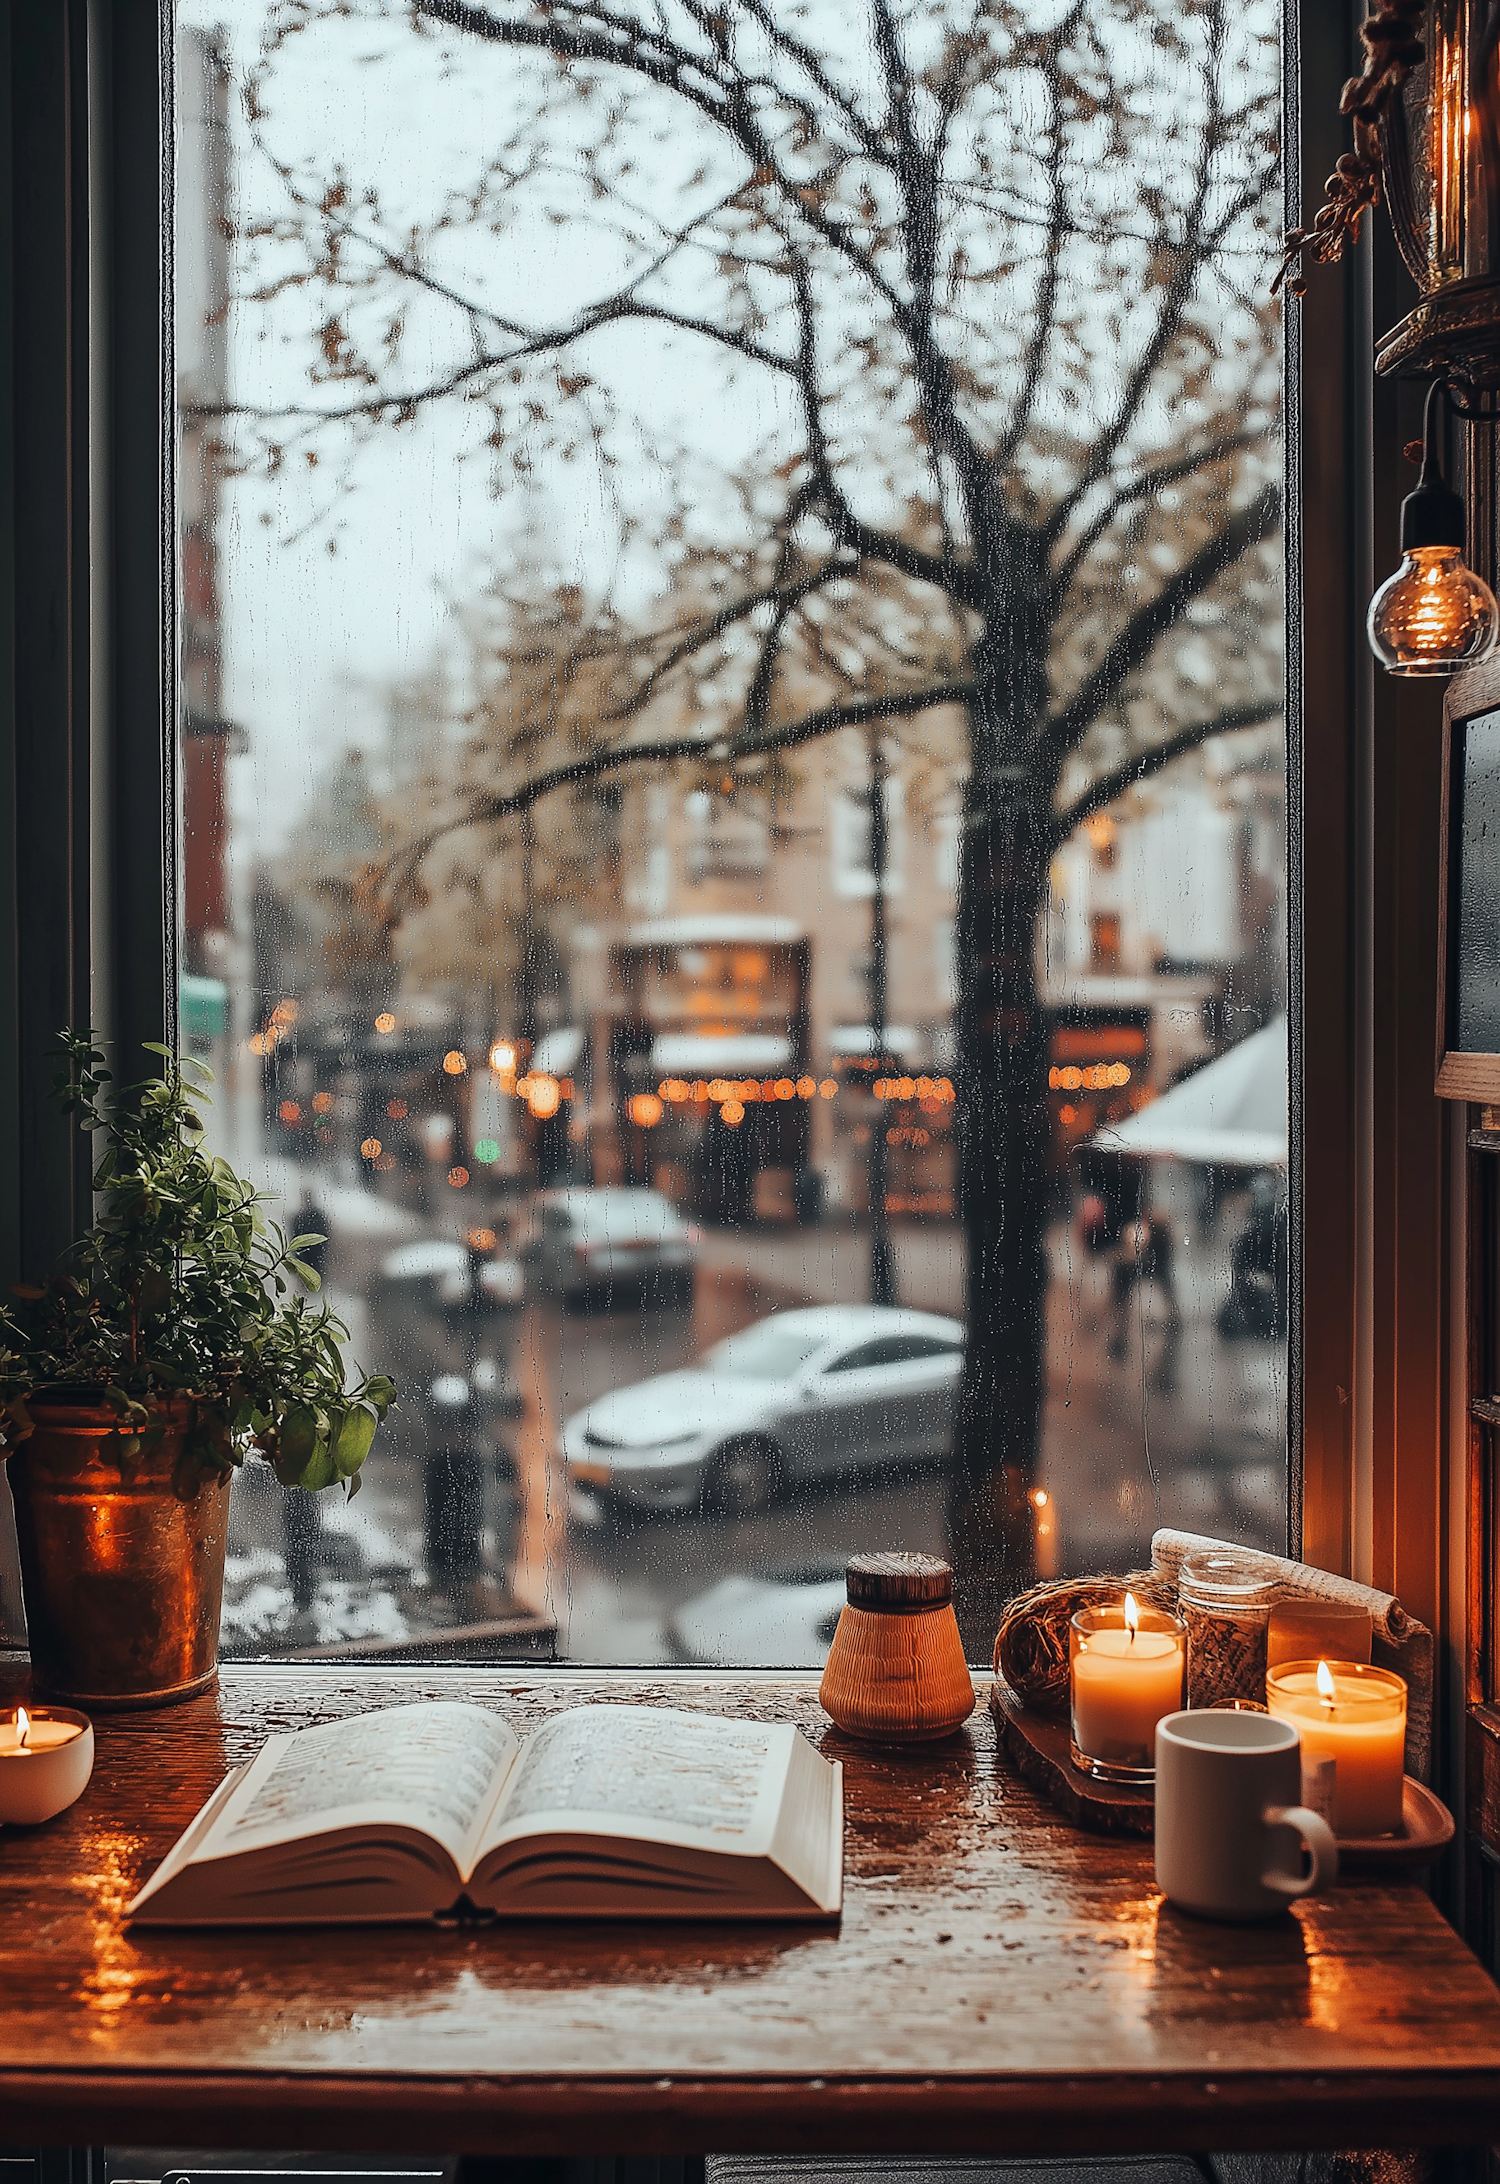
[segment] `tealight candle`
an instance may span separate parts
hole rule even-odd
[[[86,1716],[64,1708],[19,1706],[7,1717],[0,1717],[0,1823],[33,1825],[52,1818],[76,1801],[90,1780],[94,1755],[94,1731]]]
[[[1326,1815],[1338,1837],[1357,1838],[1394,1833],[1402,1827],[1405,1726],[1407,1693],[1405,1681],[1393,1672],[1356,1662],[1306,1659],[1282,1664],[1267,1672],[1268,1712],[1296,1726],[1301,1741],[1303,1802]]]
[[[1185,1656],[1184,1626],[1177,1618],[1138,1604],[1128,1591],[1121,1605],[1085,1607],[1073,1616],[1070,1629],[1071,1757],[1075,1766],[1099,1779],[1149,1782],[1154,1776],[1155,1730],[1159,1720],[1182,1709]]]

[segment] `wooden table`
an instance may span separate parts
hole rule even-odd
[[[72,1813],[37,1831],[0,1831],[0,2142],[531,2153],[768,2150],[1007,2152],[1490,2143],[1500,2138],[1500,1994],[1412,1881],[1359,1879],[1261,1929],[1201,1924],[1161,1903],[1145,1843],[1080,1834],[1000,1766],[986,1714],[949,1746],[904,1755],[854,1746],[820,1716],[812,1677],[590,1676],[567,1671],[228,1669],[219,1695],[156,1715],[102,1720],[92,1788]],[[126,1932],[122,1908],[215,1784],[269,1732],[441,1691],[493,1703],[520,1729],[580,1700],[614,1696],[794,1720],[846,1765],[847,1891],[840,1929],[551,1925],[452,1931]]]

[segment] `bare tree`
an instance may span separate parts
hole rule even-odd
[[[851,8],[776,0],[409,0],[284,0],[251,90],[251,117],[286,186],[286,212],[261,226],[260,297],[317,297],[313,395],[239,417],[275,454],[340,430],[348,447],[455,400],[471,406],[490,457],[520,491],[544,460],[592,459],[626,544],[658,556],[666,608],[616,647],[609,702],[580,744],[479,788],[390,869],[403,885],[446,823],[496,823],[624,768],[682,763],[736,769],[849,725],[885,727],[959,705],[969,723],[958,926],[961,1201],[968,1242],[968,1356],[955,1451],[951,1536],[977,1634],[999,1587],[1025,1575],[1044,1376],[1047,1040],[1037,985],[1037,933],[1051,855],[1082,819],[1205,740],[1277,715],[1276,314],[1264,297],[1275,258],[1278,87],[1274,12],[1217,0],[866,0],[858,37]],[[500,53],[494,148],[429,217],[413,220],[385,202],[375,179],[275,152],[279,74],[292,39],[327,16],[398,25],[450,44],[455,69]],[[664,382],[692,359],[719,373],[726,408],[755,399],[774,416],[762,449],[723,461],[631,416],[623,344],[655,343]],[[605,268],[584,300],[528,310],[526,270],[547,235],[566,260]],[[631,461],[670,483],[669,503],[632,498]]]

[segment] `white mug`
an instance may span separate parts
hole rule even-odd
[[[1329,1886],[1338,1874],[1337,1844],[1324,1818],[1299,1803],[1301,1780],[1299,1741],[1293,1725],[1253,1712],[1207,1709],[1168,1714],[1156,1726],[1155,1869],[1158,1884],[1172,1903],[1200,1915],[1236,1921],[1270,1917],[1292,1900]],[[1311,1872],[1302,1875],[1300,1850],[1304,1844],[1311,1857]]]

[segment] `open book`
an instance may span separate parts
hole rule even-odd
[[[242,1924],[418,1921],[475,1910],[510,1916],[824,1918],[839,1914],[842,1884],[842,1775],[792,1727],[626,1704],[584,1706],[556,1716],[521,1743],[498,1714],[468,1703],[436,1702],[395,1707],[270,1738],[256,1758],[227,1778],[129,1907],[135,1923]]]

